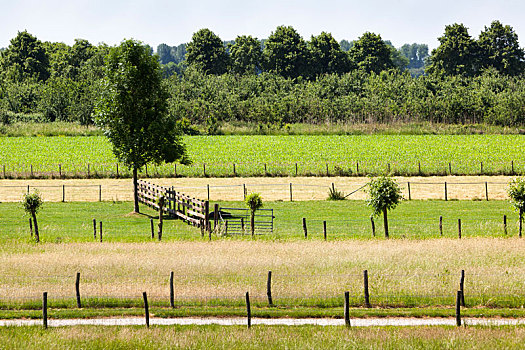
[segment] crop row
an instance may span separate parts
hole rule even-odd
[[[346,176],[391,173],[397,175],[433,175],[520,174],[525,172],[525,137],[521,135],[354,135],[340,136],[307,135],[292,135],[288,136],[196,136],[184,138],[193,164],[189,166],[170,164],[155,165],[151,164],[143,170],[142,176],[160,176],[164,177],[179,176],[252,176],[339,175]],[[0,176],[9,178],[42,177],[130,177],[130,170],[119,164],[111,150],[111,145],[105,137],[14,137],[2,138],[0,148]]]

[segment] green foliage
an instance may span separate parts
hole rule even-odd
[[[207,74],[224,74],[229,68],[230,62],[230,58],[226,52],[226,50],[222,41],[218,36],[208,29],[205,28],[200,30],[193,34],[191,42],[186,47],[187,52],[186,59],[189,66],[193,66],[198,70]]]
[[[112,48],[107,58],[105,69],[106,73],[100,98],[96,107],[96,121],[104,130],[113,146],[113,151],[117,158],[130,168],[140,169],[149,162],[172,162],[185,159],[185,148],[180,138],[179,131],[175,125],[175,120],[167,116],[167,95],[162,85],[160,65],[156,57],[151,55],[149,48],[137,41],[128,40],[123,42],[120,46]]]
[[[247,195],[245,199],[245,203],[246,205],[250,210],[252,214],[252,215],[259,209],[263,207],[263,203],[262,198],[259,193],[252,193],[248,195]]]
[[[258,39],[251,36],[238,36],[235,40],[234,44],[229,46],[230,58],[231,56],[232,71],[237,74],[257,74],[261,69],[261,56],[262,58],[261,44]]]
[[[370,197],[370,199],[366,202],[368,206],[372,208],[374,216],[378,216],[384,212],[395,208],[400,202],[403,199],[399,185],[390,177],[382,176],[370,181],[367,191]]]
[[[342,50],[340,46],[330,33],[323,32],[316,37],[312,36],[308,46],[310,53],[311,66],[312,66],[314,76],[326,74],[342,74],[347,72],[351,69],[348,55]]]
[[[346,199],[344,194],[343,192],[338,190],[334,187],[335,188],[330,187],[329,190],[328,198],[326,199],[335,201],[338,200],[344,200]]]
[[[268,72],[280,75],[286,78],[296,78],[300,76],[307,77],[310,75],[308,66],[309,58],[309,53],[307,45],[305,41],[293,27],[289,26],[280,26],[268,37],[263,50],[264,67]]]
[[[350,49],[349,54],[354,65],[359,69],[368,73],[373,72],[377,73],[394,67],[391,57],[391,51],[387,44],[382,40],[380,35],[369,32],[365,32],[356,42],[355,40],[353,47]]]
[[[0,65],[2,69],[2,74],[8,79],[15,82],[20,82],[29,79],[35,79],[38,81],[44,81],[50,76],[49,67],[49,58],[41,41],[26,31],[19,32],[16,37],[12,39],[8,48],[2,52]]]
[[[511,204],[518,210],[521,212],[525,212],[525,178],[516,178],[509,183],[508,194],[511,200]]]
[[[464,25],[455,23],[455,24],[446,26],[444,35],[438,38],[440,46],[432,51],[430,59],[431,63],[427,70],[431,74],[435,74],[473,76],[479,72],[479,53],[480,51],[478,43],[469,35],[468,30]]]
[[[492,67],[502,74],[513,75],[518,75],[524,72],[525,66],[524,60],[525,56],[524,50],[520,47],[517,34],[514,32],[513,28],[508,25],[504,26],[498,21],[493,21],[490,27],[486,28],[481,33],[478,40],[481,51],[481,64],[482,68],[487,68]]]
[[[22,204],[23,209],[29,214],[34,215],[32,214],[37,214],[40,209],[42,208],[43,202],[42,198],[39,192],[35,190],[34,192],[30,193],[25,193],[23,197]]]

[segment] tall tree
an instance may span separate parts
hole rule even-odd
[[[207,74],[211,74],[220,75],[226,73],[229,67],[229,58],[224,45],[221,39],[209,29],[205,28],[200,30],[193,34],[191,42],[187,44],[186,51],[187,49],[186,59],[189,66],[194,66],[199,70]]]
[[[353,46],[349,52],[350,57],[353,63],[357,68],[366,72],[373,72],[377,73],[394,67],[391,56],[391,50],[386,43],[382,40],[380,35],[369,32],[365,32],[357,41],[355,41]]]
[[[232,66],[232,71],[238,74],[255,74],[261,70],[261,56],[262,54],[260,41],[251,36],[238,36],[235,40],[234,44],[230,45],[229,48]]]
[[[486,27],[481,33],[478,41],[481,51],[481,66],[484,68],[493,67],[501,73],[509,75],[518,75],[522,73],[525,67],[524,60],[525,54],[523,49],[519,46],[518,35],[514,32],[513,28],[508,25],[504,25],[498,21],[493,21],[490,27]]]
[[[9,79],[13,81],[20,81],[28,79],[35,79],[39,81],[44,81],[50,76],[49,65],[49,58],[42,42],[26,31],[19,32],[16,37],[12,39],[9,46],[2,54],[1,66],[3,74]]]
[[[106,58],[105,69],[105,77],[101,94],[96,107],[96,123],[101,126],[112,144],[115,157],[132,169],[133,175],[134,199],[134,211],[139,212],[137,185],[138,171],[148,163],[153,162],[158,163],[179,161],[187,163],[186,151],[174,119],[169,117],[167,111],[167,101],[168,95],[162,83],[162,73],[157,56],[150,55],[150,49],[140,42],[132,40],[126,40],[116,47],[112,48]]]
[[[308,67],[308,49],[305,41],[293,27],[289,26],[279,26],[269,37],[265,43],[263,51],[263,60],[265,69],[272,73],[278,74],[287,78],[296,78],[300,76],[309,76]]]
[[[170,62],[174,62],[174,59],[171,54],[171,50],[172,48],[166,44],[162,43],[157,46],[157,54],[159,58],[161,64],[167,64]]]
[[[330,33],[323,32],[317,36],[312,36],[308,46],[310,51],[311,61],[311,65],[314,75],[329,74],[334,74],[332,73],[341,74],[350,71],[350,64],[348,56],[345,52],[343,52],[340,46]]]
[[[463,24],[455,24],[446,26],[444,35],[438,38],[440,46],[432,51],[430,59],[430,64],[426,70],[432,74],[457,75],[472,76],[478,73],[479,69],[479,47],[476,41],[469,35],[468,30]]]

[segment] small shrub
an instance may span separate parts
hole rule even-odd
[[[338,191],[335,187],[330,187],[329,189],[328,198],[326,199],[331,200],[345,200],[346,198],[343,192],[342,191]]]

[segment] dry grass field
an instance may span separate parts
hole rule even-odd
[[[234,177],[230,178],[171,178],[151,179],[147,181],[166,186],[173,186],[177,189],[196,198],[208,199],[207,185],[210,185],[210,200],[236,201],[243,199],[243,183],[248,192],[259,192],[266,201],[290,200],[290,183],[292,183],[293,201],[326,200],[329,188],[333,182],[337,189],[347,194],[357,190],[370,180],[366,177],[263,177],[249,178]],[[0,180],[0,202],[20,201],[22,194],[26,192],[28,185],[39,190],[46,201],[62,201],[63,184],[65,187],[65,201],[99,201],[99,190],[102,201],[132,201],[132,184],[130,179],[73,179],[71,180]],[[487,185],[490,199],[503,200],[507,199],[506,189],[512,177],[506,176],[437,176],[435,177],[395,177],[403,191],[404,198],[408,198],[408,182],[410,182],[411,194],[411,199],[444,199],[444,183],[447,182],[448,199],[466,200],[485,199],[485,181]],[[367,195],[362,189],[347,197],[350,199],[366,199]]]
[[[311,241],[283,242],[261,241],[235,241],[144,243],[79,243],[35,245],[22,243],[15,247],[4,244],[0,248],[0,299],[40,298],[43,290],[49,292],[50,298],[74,296],[75,272],[81,272],[81,291],[84,296],[120,297],[140,297],[143,290],[154,298],[166,298],[169,294],[168,280],[170,271],[175,273],[175,295],[178,300],[188,299],[207,300],[211,298],[241,299],[247,290],[255,298],[265,299],[267,270],[273,271],[274,298],[321,298],[338,296],[348,289],[353,296],[362,296],[362,274],[365,269],[369,270],[372,302],[381,296],[422,298],[448,296],[452,299],[458,287],[461,268],[466,271],[465,289],[467,298],[477,305],[490,305],[522,296],[525,283],[525,241],[517,239],[475,238],[459,240],[448,239],[377,241],[339,241],[333,242]]]

